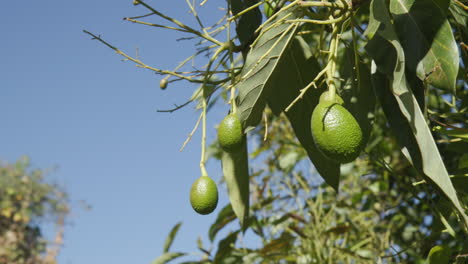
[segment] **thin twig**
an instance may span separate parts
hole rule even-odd
[[[299,5],[303,7],[324,7],[339,8],[343,8],[342,6],[338,5],[335,3],[328,2],[314,1],[299,1],[298,4]]]
[[[454,2],[465,10],[468,10],[468,6],[467,6],[459,1],[458,0],[454,0]]]
[[[142,68],[151,70],[159,74],[164,75],[171,75],[190,82],[195,83],[201,83],[205,82],[205,80],[195,79],[185,76],[176,72],[158,69],[150,66],[138,59],[130,56],[120,50],[114,46],[107,42],[103,40],[100,36],[96,36],[96,35],[86,30],[82,31],[87,34],[92,36],[92,39],[100,41],[102,43],[108,47],[112,49],[118,54],[122,56],[127,60],[129,60],[136,63],[137,65],[135,66]],[[227,79],[223,79],[215,81],[208,81],[209,85],[210,84],[216,85],[224,83],[227,80],[229,80],[229,78],[225,78]]]
[[[156,14],[153,13],[148,13],[148,14],[132,17],[128,17],[131,19],[138,19],[148,17]],[[124,20],[126,19],[125,17]]]
[[[229,23],[230,22],[231,22],[248,12],[251,11],[256,8],[262,4],[263,4],[263,1],[261,1],[245,9],[233,16],[227,19]]]
[[[461,132],[468,132],[468,129],[464,128],[457,127],[449,124],[443,123],[439,121],[432,117],[429,117],[430,120],[435,122],[440,125],[444,127],[455,129]]]
[[[189,142],[196,131],[199,125],[203,115],[202,112],[199,116],[199,117],[194,127],[191,132],[188,136],[186,140],[184,142],[182,146],[179,151],[182,152],[183,150]]]
[[[244,75],[240,78],[242,79],[246,78],[250,73],[254,71],[259,64],[268,56],[270,55],[270,54],[277,45],[296,25],[297,24],[292,24],[285,30],[283,32],[273,44],[257,61],[250,69],[247,73],[243,74]]]
[[[190,33],[188,30],[180,28],[168,26],[163,25],[159,24],[150,23],[130,18],[124,18],[125,21],[129,21],[133,23],[145,25],[154,27],[163,28],[171,30],[180,31],[186,33]]]
[[[185,104],[179,105],[175,104],[175,107],[171,109],[165,110],[157,110],[157,112],[166,113],[171,113],[176,111],[186,106],[192,102],[194,100],[192,99],[191,99],[184,103]]]
[[[190,9],[193,15],[197,21],[201,29],[206,33],[205,28],[195,9],[194,7],[195,6],[191,4],[189,0],[186,0],[186,2]]]
[[[339,22],[340,22],[346,18],[345,16],[327,20],[322,20],[304,19],[298,19],[288,20],[285,22],[294,23],[309,23],[325,25],[328,24],[335,24]]]
[[[280,13],[284,12],[289,9],[295,6],[299,2],[301,1],[297,0],[296,0],[291,3],[280,10],[269,18],[261,25],[255,30],[255,33],[265,32],[274,27],[281,22],[287,19],[291,14],[292,13],[289,13],[285,16],[280,19],[265,29],[265,27],[268,23],[269,24],[278,17]]]
[[[414,241],[411,245],[399,251],[397,251],[392,245],[391,247],[395,252],[394,254],[388,255],[378,256],[383,259],[384,258],[392,258],[397,256],[405,252],[415,246],[413,245],[417,243],[415,242],[421,242],[419,241]]]
[[[216,44],[221,47],[223,44],[209,35],[205,34],[202,33],[194,29],[175,19],[171,17],[167,16],[160,12],[155,9],[144,2],[140,0],[137,0],[138,3],[144,6],[155,14],[161,17],[162,18],[167,20],[186,30],[191,33],[196,35],[207,40]]]
[[[308,90],[313,86],[317,87],[316,84],[317,81],[326,73],[327,69],[327,67],[326,67],[320,71],[314,79],[304,88],[300,90],[300,94],[293,100],[285,110],[285,112],[287,112],[300,100],[301,100]]]

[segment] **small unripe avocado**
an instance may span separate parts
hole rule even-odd
[[[218,190],[216,184],[210,177],[206,176],[201,176],[193,183],[190,192],[190,202],[193,209],[198,213],[204,215],[209,214],[214,211],[217,205],[218,201]]]
[[[242,126],[239,119],[236,114],[230,114],[224,118],[220,124],[218,128],[218,141],[222,149],[227,152],[231,152],[235,151],[242,145],[244,138],[243,129],[242,131]]]
[[[327,157],[340,163],[347,163],[352,161],[360,154],[363,143],[363,137],[362,130],[358,122],[348,110],[340,104],[344,101],[337,95],[335,95],[335,99],[331,100],[328,95],[322,95],[318,104],[313,111],[311,119],[311,129],[313,138],[318,149]]]
[[[165,89],[167,88],[168,82],[166,78],[162,78],[164,79],[161,79],[159,84],[160,88],[164,90]]]

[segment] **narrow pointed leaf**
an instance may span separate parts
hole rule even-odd
[[[366,50],[375,61],[372,69],[373,79],[373,86],[383,108],[391,128],[392,128],[405,156],[420,173],[424,176],[448,198],[460,216],[464,226],[468,228],[468,218],[461,205],[441,157],[426,121],[411,88],[406,80],[404,51],[399,41],[384,0],[373,0],[371,4],[371,20],[378,21],[381,25],[375,35],[366,46]]]
[[[238,90],[237,105],[238,103],[238,114],[243,127],[246,131],[255,126],[260,122],[265,105],[267,96],[271,91],[271,77],[276,75],[274,73],[277,68],[278,63],[283,56],[285,51],[290,44],[298,27],[297,23],[293,24],[285,22],[288,19],[293,19],[297,17],[297,13],[293,7],[279,13],[277,18],[272,21],[265,24],[262,32],[253,45],[247,56],[245,64],[240,75],[242,80],[235,86]]]
[[[281,255],[282,256],[290,250],[295,240],[294,236],[289,233],[285,232],[284,232],[279,238],[271,240],[271,241],[264,245],[264,247],[259,251],[262,255],[267,256]]]
[[[235,215],[231,204],[229,204],[223,208],[218,215],[216,220],[215,221],[211,226],[209,230],[209,238],[212,242],[213,241],[217,233],[224,227],[235,219],[236,215]]]
[[[454,20],[455,23],[454,23],[457,28],[461,31],[462,41],[466,43],[468,42],[468,12],[462,8],[459,4],[454,1],[450,1],[449,11]]]
[[[286,50],[282,59],[279,63],[275,75],[272,79],[271,86],[272,94],[268,98],[268,104],[274,113],[278,116],[299,94],[301,89],[305,87],[315,76],[320,70],[316,59],[311,56],[309,47],[302,38],[296,37],[290,47]],[[318,103],[319,96],[324,90],[311,88],[300,101],[297,102],[286,114],[299,141],[306,151],[310,159],[319,173],[329,185],[338,190],[339,184],[340,168],[339,164],[323,156],[316,146],[311,133],[310,120],[313,110]]]
[[[395,27],[395,31],[401,43],[406,56],[406,66],[412,73],[416,72],[419,79],[440,89],[454,91],[459,67],[459,58],[458,49],[446,14],[449,6],[450,0],[441,0],[437,1],[433,0],[420,1],[414,0],[392,0],[390,3],[390,11],[393,17]]]
[[[222,157],[222,167],[224,176],[228,189],[228,193],[232,208],[235,214],[239,220],[242,227],[243,227],[248,217],[249,205],[249,178],[248,161],[247,140],[244,138],[244,143],[238,151],[231,153],[223,152]]]
[[[237,237],[239,233],[239,231],[237,231],[230,234],[225,238],[218,243],[218,249],[214,259],[214,263],[224,263],[226,259],[230,256],[234,245],[237,239]]]
[[[167,238],[166,239],[163,249],[163,253],[165,253],[169,251],[175,237],[182,223],[180,222],[179,222],[172,228]]]
[[[363,141],[367,143],[371,130],[371,124],[373,120],[375,107],[375,95],[373,91],[369,66],[361,62],[360,58],[358,59],[359,63],[358,67],[355,66],[355,56],[353,47],[350,46],[345,48],[343,56],[340,61],[341,66],[339,71],[341,80],[342,79],[340,92],[345,103],[346,109],[348,109],[356,119],[361,127],[363,132]]]
[[[426,264],[446,264],[450,263],[451,254],[451,250],[448,246],[444,245],[441,246],[439,245],[432,247],[431,249],[426,260]]]
[[[440,127],[436,127],[434,130],[438,132],[449,136],[454,137],[460,140],[462,140],[466,142],[468,142],[468,130],[466,129],[458,128],[448,129]]]
[[[260,9],[257,7],[241,16],[237,23],[236,30],[238,36],[241,43],[244,45],[248,44],[249,42],[253,40],[254,33],[257,28],[261,25],[262,19],[262,15]],[[257,3],[257,1],[247,1],[247,8]]]
[[[167,252],[160,256],[152,262],[150,263],[153,264],[164,264],[168,263],[173,260],[182,256],[184,256],[187,254],[183,253],[171,252]]]
[[[197,245],[198,249],[201,249],[199,250],[204,251],[204,247],[203,242],[201,237],[199,236],[197,239]]]
[[[260,25],[262,21],[262,15],[259,7],[257,7],[240,16],[236,21],[236,31],[239,39],[242,45],[246,44],[251,40],[253,35],[255,31]],[[228,0],[229,7],[233,15],[237,15],[238,13],[251,6],[257,4],[258,0]]]

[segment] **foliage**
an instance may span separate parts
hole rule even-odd
[[[199,85],[189,101],[165,112],[173,112],[195,101],[201,113],[194,131],[202,124],[201,175],[208,175],[204,166],[208,155],[221,161],[230,201],[220,212],[209,231],[210,242],[217,245],[210,251],[199,240],[198,247],[203,255],[201,260],[190,263],[424,263],[430,249],[440,244],[450,248],[450,263],[463,263],[468,253],[467,181],[468,177],[467,131],[468,90],[467,5],[458,0],[419,1],[411,0],[264,1],[227,0],[226,15],[211,27],[205,26],[197,11],[198,3],[186,1],[196,20],[199,30],[158,11],[144,1],[133,2],[150,11],[147,15],[124,19],[130,22],[185,32],[192,38],[200,38],[196,52],[172,71],[158,69],[128,55],[91,32],[84,31],[138,66],[164,75],[164,88],[172,82],[184,80]],[[310,121],[312,113],[324,91],[332,102],[339,94],[343,99],[343,105],[360,124],[365,150],[352,163],[342,164],[323,155],[318,149],[311,133]],[[206,115],[217,104],[228,103],[232,114],[237,115],[248,138],[240,149],[232,153],[223,152],[216,141],[206,150]],[[185,65],[197,56],[209,57],[207,64],[194,70]],[[173,253],[166,251],[154,263],[164,263],[185,255],[179,252]],[[246,247],[238,240],[255,236],[262,242],[255,248]],[[163,18],[169,24],[155,24],[140,20],[154,17]],[[232,231],[221,239],[216,236],[224,229]],[[178,226],[168,239],[172,242],[178,230]],[[266,14],[263,21],[258,18],[262,11]],[[220,41],[221,36],[227,36],[226,42]]]
[[[64,218],[68,211],[68,207],[65,193],[61,191],[59,187],[45,182],[44,179],[44,171],[38,169],[30,170],[28,158],[24,158],[13,164],[1,164],[0,169],[0,263],[17,264],[53,264],[62,240],[63,232]],[[55,240],[55,245],[49,244],[44,238],[41,232],[40,223],[41,219],[52,220],[56,222],[58,229]]]

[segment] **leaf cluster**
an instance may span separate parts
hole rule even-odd
[[[239,152],[234,154],[225,153],[214,143],[207,152],[221,161],[230,201],[220,212],[208,235],[215,249],[206,249],[199,241],[198,246],[203,256],[200,261],[188,263],[422,263],[433,246],[442,243],[453,249],[450,261],[460,263],[467,252],[466,234],[468,229],[467,203],[467,122],[468,96],[467,5],[457,0],[419,1],[414,0],[262,1],[228,0],[225,16],[214,27],[205,27],[196,11],[195,2],[187,2],[198,23],[199,30],[161,13],[142,1],[136,0],[152,13],[143,17],[160,16],[171,25],[142,24],[182,31],[201,41],[196,46],[204,46],[180,65],[181,67],[202,53],[209,57],[208,63],[199,70],[184,72],[159,70],[127,55],[95,35],[89,34],[139,66],[168,76],[200,85],[187,103],[175,107],[171,112],[195,101],[202,114],[204,133],[207,110],[213,110],[216,103],[229,103],[231,112],[237,115],[248,138]],[[343,97],[345,106],[358,121],[367,145],[359,157],[353,163],[341,164],[324,156],[317,147],[311,134],[310,116],[324,90]],[[258,248],[243,247],[241,239],[254,235],[262,241]],[[186,254],[165,252],[158,263],[164,263]],[[222,238],[216,238],[219,231],[228,227],[231,232]],[[217,40],[221,31],[226,33],[227,41]],[[271,10],[261,20],[267,4]],[[205,150],[203,146],[201,166],[205,161]],[[198,122],[189,138],[198,127]]]

